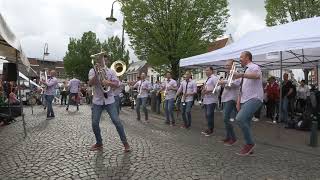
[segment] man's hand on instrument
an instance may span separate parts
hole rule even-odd
[[[102,81],[103,85],[104,85],[108,86],[113,85],[112,81],[108,80],[104,80]]]
[[[234,72],[233,76],[233,80],[234,79],[242,78],[244,74],[245,73],[242,73]]]

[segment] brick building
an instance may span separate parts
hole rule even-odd
[[[63,61],[59,60],[54,60],[46,59],[44,60],[36,58],[28,58],[30,63],[30,65],[32,68],[37,74],[39,77],[40,71],[49,70],[55,70],[57,73],[57,78],[60,79],[64,79],[67,77],[64,69],[64,65]]]

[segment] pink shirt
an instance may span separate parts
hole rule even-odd
[[[217,103],[218,101],[218,94],[217,92],[219,91],[215,90],[217,91],[213,94],[214,93],[205,94],[203,100],[203,104],[208,104]],[[214,75],[211,75],[207,81],[206,82],[204,86],[205,89],[208,90],[213,91],[213,90],[215,86],[217,82],[218,84],[218,77]]]
[[[183,81],[182,81],[180,86],[177,92],[178,93],[189,94],[193,93],[194,95],[197,91],[197,86],[194,80],[188,80],[188,84],[186,80],[185,80]],[[194,96],[187,96],[185,100],[185,102],[188,102],[193,101]]]
[[[150,89],[151,91],[152,87],[150,82],[149,84],[149,81],[145,80],[139,80],[134,86],[135,89],[136,87],[138,91],[138,95],[137,98],[143,98],[148,97],[148,93]]]
[[[262,78],[262,74],[261,70],[259,66],[251,62],[252,63],[247,64],[247,68],[245,72],[246,74],[249,73],[256,73],[261,77],[258,79],[250,79],[244,78],[243,80],[241,98],[241,103],[244,103],[251,99],[257,99],[261,101],[263,101],[263,91]]]
[[[106,94],[108,94],[108,98],[105,98],[103,93],[101,85],[96,84],[96,85],[93,86],[93,104],[98,105],[104,105],[111,104],[115,102],[114,97],[114,95],[112,89]],[[113,70],[107,69],[105,69],[106,73],[106,79],[113,81],[111,82],[115,82],[119,83],[118,79],[112,71]],[[94,69],[91,69],[89,72],[88,76],[89,80],[93,78],[94,78],[95,74]]]
[[[69,85],[68,85],[70,89],[70,93],[78,93],[79,91],[80,84],[80,80],[79,80],[75,78],[74,78],[70,80]]]
[[[232,100],[236,101],[239,94],[239,89],[241,81],[241,79],[236,79],[231,82],[231,86],[230,87],[225,84],[223,92],[221,98],[221,102],[227,102],[231,100]],[[227,83],[227,80],[224,81]]]
[[[177,82],[173,79],[168,80],[170,81],[166,80],[164,81],[162,85],[163,89],[164,87],[164,92],[166,93],[165,98],[167,100],[175,98],[176,90],[168,90],[168,87],[172,88],[176,88],[177,86]]]

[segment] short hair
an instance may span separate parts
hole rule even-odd
[[[305,80],[301,80],[301,82],[305,83]]]
[[[252,53],[248,51],[243,51],[244,55],[249,58],[250,61],[252,61]]]
[[[209,66],[205,68],[209,68],[209,70],[214,71],[213,67],[212,66]]]

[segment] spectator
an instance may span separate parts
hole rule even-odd
[[[301,113],[305,111],[307,98],[309,98],[310,94],[310,90],[308,86],[306,85],[305,84],[305,80],[301,80],[300,85],[297,89],[297,102],[296,107],[298,112],[302,112]]]
[[[267,100],[266,105],[267,103],[267,110],[266,114],[267,118],[273,119],[274,115],[275,115],[276,109],[278,105],[280,96],[280,89],[278,84],[276,81],[275,76],[274,78],[273,76],[269,78],[267,86],[266,85],[265,89]]]
[[[280,121],[287,123],[288,123],[288,113],[290,102],[293,101],[293,100],[295,96],[294,92],[294,88],[295,88],[291,81],[289,81],[287,73],[284,73],[283,78],[282,93],[282,110],[281,108],[282,115],[283,115],[281,120]]]

